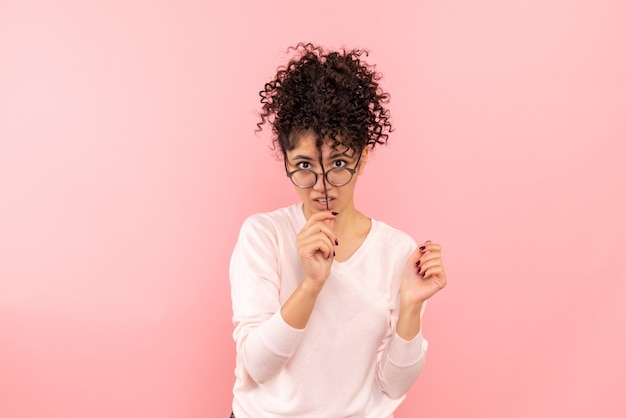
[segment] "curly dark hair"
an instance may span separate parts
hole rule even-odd
[[[296,56],[284,67],[279,67],[275,78],[266,84],[260,92],[262,107],[261,120],[257,124],[257,131],[261,131],[264,124],[268,123],[272,126],[274,150],[277,144],[284,155],[297,145],[297,141],[303,132],[313,132],[317,137],[317,145],[321,147],[323,141],[332,140],[334,148],[340,145],[358,153],[368,146],[374,147],[378,144],[386,144],[389,134],[392,130],[389,111],[385,106],[389,101],[389,94],[383,91],[379,84],[382,75],[374,70],[374,66],[363,62],[363,56],[368,56],[368,51],[361,49],[334,51],[327,51],[310,43],[300,43],[294,47],[290,47],[287,52],[296,51]]]

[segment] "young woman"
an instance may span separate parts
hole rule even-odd
[[[239,418],[292,417],[330,418],[349,417],[381,418],[391,417],[422,369],[428,344],[421,334],[421,322],[426,300],[446,285],[440,245],[429,241],[419,245],[405,233],[365,215],[355,208],[354,192],[359,176],[365,169],[371,151],[377,145],[386,143],[391,126],[386,105],[389,97],[379,86],[380,75],[361,59],[368,54],[364,50],[328,51],[310,44],[300,44],[294,49],[296,56],[261,90],[262,114],[258,126],[271,125],[275,144],[282,153],[286,172],[300,198],[299,203],[267,213],[253,215],[244,222],[231,259],[230,272],[236,358],[233,416]]]

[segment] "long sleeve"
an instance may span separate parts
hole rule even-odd
[[[413,240],[409,240],[394,250],[405,255],[399,258],[394,267],[393,279],[391,283],[391,294],[395,296],[395,305],[391,312],[391,316],[386,335],[379,349],[377,360],[377,371],[376,380],[381,389],[392,398],[397,399],[404,395],[415,381],[424,367],[428,346],[428,342],[423,336],[421,331],[410,341],[405,340],[396,333],[396,325],[398,320],[399,310],[398,294],[400,286],[400,280],[405,261],[414,250],[416,246]],[[426,305],[425,301],[420,312],[420,318],[422,318]]]
[[[378,362],[377,373],[377,381],[382,390],[392,398],[398,398],[404,395],[415,381],[421,372],[424,366],[428,347],[428,341],[424,339],[421,331],[410,341],[402,339],[395,331],[395,323],[391,330],[391,335],[388,335],[382,347]],[[397,322],[397,316],[393,315],[392,318]],[[423,308],[421,314],[423,314]]]
[[[356,416],[366,418],[391,417],[422,369],[427,345],[420,332],[412,341],[405,341],[397,335],[399,280],[407,258],[417,244],[406,234],[374,219],[368,235],[356,252],[346,261],[333,263],[329,277],[318,297],[305,330],[294,329],[285,322],[280,312],[282,306],[300,284],[304,275],[295,237],[306,223],[301,204],[263,214],[253,215],[244,222],[231,258],[230,275],[233,307],[234,337],[237,348],[233,408],[235,415],[247,418],[296,415],[305,418],[324,416]]]
[[[283,319],[280,313],[280,270],[278,259],[279,243],[276,236],[271,234],[271,221],[260,216],[256,216],[247,219],[242,226],[239,237],[231,258],[230,269],[231,293],[233,310],[234,336],[236,342],[239,363],[244,369],[237,371],[251,377],[256,383],[262,383],[276,375],[295,351],[304,331],[292,328]]]

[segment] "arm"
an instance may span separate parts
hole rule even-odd
[[[377,372],[377,381],[382,390],[392,398],[398,398],[404,395],[415,381],[421,372],[425,364],[426,354],[428,347],[428,342],[421,333],[421,328],[410,338],[403,338],[402,324],[406,323],[407,327],[413,331],[420,326],[423,312],[426,306],[425,302],[420,306],[419,311],[404,312],[398,305],[392,314],[389,334],[383,343],[380,351]]]
[[[406,263],[402,276],[396,310],[398,314],[395,329],[392,336],[387,339],[379,364],[378,382],[382,389],[393,398],[397,398],[405,394],[423,369],[428,343],[423,337],[421,331],[421,322],[426,300],[444,287],[447,282],[441,258],[441,249],[439,245],[427,242],[422,246],[415,250]]]
[[[261,383],[275,374],[294,352],[302,334],[285,323],[280,315],[280,284],[278,251],[279,247],[271,220],[258,216],[247,219],[242,226],[238,239],[230,260],[230,276],[234,331],[233,336],[236,343],[238,369],[245,371],[246,377]]]
[[[316,302],[317,298],[329,275],[334,256],[334,246],[337,242],[333,230],[336,213],[330,212],[321,212],[311,216],[307,223],[297,237],[297,244],[305,275],[304,279],[281,308],[281,313],[285,321],[293,327],[299,329],[305,328]]]
[[[279,248],[274,227],[269,220],[261,218],[248,219],[242,227],[239,238],[231,259],[230,269],[231,291],[233,306],[234,337],[237,347],[237,360],[248,376],[258,383],[263,383],[277,374],[296,351],[318,295],[329,272],[332,261],[332,243],[319,244],[322,234],[330,241],[326,234],[332,231],[328,225],[311,229],[309,223],[298,236],[298,245],[301,250],[317,245],[316,251],[311,251],[311,262],[321,268],[322,276],[311,276],[316,270],[305,267],[305,278],[281,307],[280,298],[281,281],[278,254]],[[322,281],[314,279],[324,277]]]

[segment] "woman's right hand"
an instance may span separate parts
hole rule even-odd
[[[297,244],[305,273],[305,280],[309,280],[314,284],[321,288],[329,275],[331,266],[334,258],[334,248],[336,244],[336,237],[334,233],[334,221],[338,212],[325,211],[313,213],[303,228],[297,236]]]
[[[298,329],[305,329],[319,293],[322,289],[329,275],[334,258],[334,248],[336,244],[336,237],[334,231],[334,224],[337,214],[329,211],[323,211],[312,215],[297,236],[297,244],[305,274],[304,280],[294,291],[281,308],[281,314],[285,322],[292,327]]]

